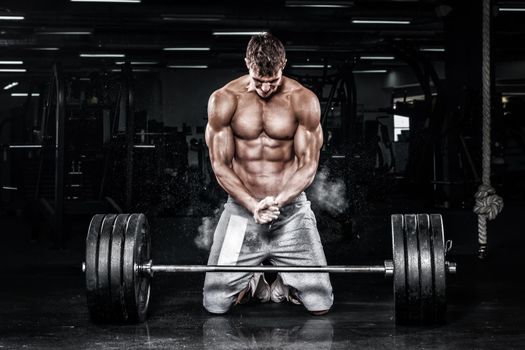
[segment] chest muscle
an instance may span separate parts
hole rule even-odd
[[[257,139],[264,134],[273,139],[280,140],[292,140],[298,125],[289,101],[282,99],[278,99],[267,101],[261,101],[257,98],[251,98],[239,101],[236,112],[232,121],[232,128],[235,136],[247,140]]]

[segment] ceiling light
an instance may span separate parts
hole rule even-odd
[[[428,52],[443,52],[446,50],[443,48],[420,48],[419,51]]]
[[[350,49],[342,47],[319,46],[317,46],[319,45],[286,45],[285,48],[287,52],[348,52],[351,50]]]
[[[353,70],[353,73],[359,73],[357,74],[364,73],[387,73],[387,70],[385,69],[378,69],[376,70]]]
[[[24,20],[24,16],[18,15],[10,15],[3,13],[5,14],[0,14],[0,20]]]
[[[23,64],[23,61],[0,61],[0,64],[11,64],[15,65],[18,64]]]
[[[284,3],[286,7],[295,7],[318,8],[344,8],[353,6],[353,1],[319,1],[315,2],[311,1],[303,1],[288,0]]]
[[[69,28],[71,29],[55,28],[44,28],[40,29],[36,29],[35,34],[40,35],[91,35],[93,31],[91,29]]]
[[[320,46],[314,45],[290,45],[285,47],[286,49],[286,51],[301,51],[316,52],[320,50]]]
[[[412,23],[408,20],[352,20],[352,23],[357,24],[393,24],[397,25],[402,24],[406,25]]]
[[[209,51],[210,49],[210,47],[167,47],[162,49],[165,51]]]
[[[132,72],[151,72],[151,70],[146,68],[134,68],[133,67]],[[110,71],[115,72],[120,72],[123,70],[119,68],[115,68],[117,69],[113,69]]]
[[[295,65],[291,65],[292,68],[317,68],[317,69],[321,68],[325,68],[325,65],[319,64],[297,64]],[[331,65],[326,65],[326,68],[331,68]]]
[[[28,93],[11,93],[11,96],[14,97],[26,97],[30,94]],[[31,96],[40,96],[39,93],[31,93]]]
[[[158,62],[150,61],[131,61],[130,64],[133,65],[154,65],[158,64]],[[115,64],[120,65],[127,63],[123,61],[117,61],[119,62],[115,62]]]
[[[525,7],[499,7],[499,11],[502,12],[525,12]]]
[[[365,60],[392,60],[396,57],[392,56],[361,56],[360,59]]]
[[[105,57],[114,58],[124,58],[125,56],[125,54],[111,54],[107,53],[99,54],[92,54],[82,53],[78,56],[85,58],[101,58]]]
[[[268,32],[264,31],[217,31],[212,33],[213,35],[218,36],[249,36],[266,34]]]
[[[177,15],[173,15],[167,14],[161,16],[163,20],[167,21],[188,22],[218,22],[224,19],[224,15],[197,15],[193,14]]]
[[[136,144],[132,146],[135,148],[156,148],[156,145],[146,144]]]
[[[142,1],[140,0],[69,0],[72,2],[90,2],[107,3],[139,3]]]
[[[33,50],[50,51],[56,51],[60,49],[56,47],[39,47],[37,48],[26,48],[29,50]]]
[[[209,67],[206,65],[169,65],[166,67],[170,68],[185,69],[204,69]]]
[[[26,72],[26,69],[0,69],[0,72]]]
[[[2,89],[7,90],[13,87],[18,85],[18,82],[13,82],[7,85]]]
[[[345,5],[329,4],[308,4],[292,5],[288,5],[287,3],[286,7],[295,7],[314,8],[339,8],[350,7],[349,5]]]
[[[7,146],[10,148],[8,149],[33,149],[42,148],[43,145],[41,144],[11,144]]]

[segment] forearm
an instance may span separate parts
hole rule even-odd
[[[295,198],[309,186],[314,180],[317,168],[317,164],[311,164],[309,165],[305,165],[299,168],[289,179],[283,187],[283,190],[275,197],[276,203],[277,201],[279,208],[287,204]]]
[[[225,165],[220,165],[214,167],[215,176],[220,186],[236,201],[244,207],[251,213],[253,213],[258,202],[251,194],[241,180],[233,170],[229,167]]]

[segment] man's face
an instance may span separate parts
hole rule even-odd
[[[249,73],[251,81],[250,84],[250,89],[255,90],[258,95],[262,98],[268,98],[277,91],[282,80],[282,68],[277,71],[273,76],[260,76],[253,68],[249,68]]]

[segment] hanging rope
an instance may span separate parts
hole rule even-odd
[[[503,208],[503,199],[497,195],[495,189],[490,185],[491,147],[491,79],[490,42],[491,0],[483,0],[482,21],[482,109],[483,116],[482,131],[482,183],[479,187],[475,195],[475,205],[473,210],[478,216],[478,240],[479,246],[478,255],[480,259],[485,258],[487,246],[487,220],[493,220]]]

